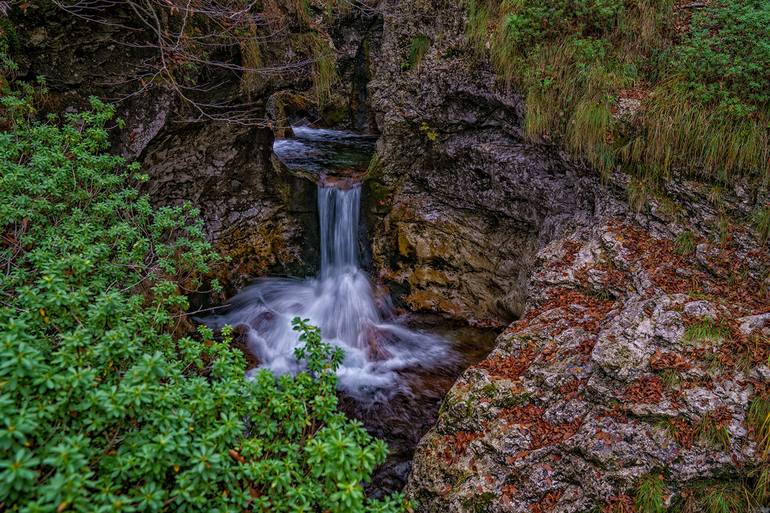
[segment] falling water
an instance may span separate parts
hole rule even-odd
[[[320,223],[321,267],[317,276],[311,279],[264,278],[232,299],[225,314],[202,320],[214,328],[231,324],[261,365],[277,374],[297,372],[303,366],[292,355],[299,343],[298,336],[291,328],[291,320],[296,316],[309,319],[321,329],[325,340],[344,348],[345,356],[338,382],[342,392],[340,406],[347,414],[360,420],[372,434],[387,441],[390,451],[388,459],[377,471],[367,492],[375,496],[402,489],[405,484],[414,450],[421,438],[435,423],[441,401],[459,373],[485,356],[493,346],[496,335],[494,331],[453,324],[449,321],[425,315],[397,316],[385,294],[375,293],[368,276],[359,267],[358,241],[361,186],[353,186],[364,174],[374,149],[375,138],[343,131],[293,126],[293,138],[275,140],[274,152],[288,168],[317,175],[320,184],[346,184],[342,187],[319,186],[317,193],[317,204]],[[442,337],[408,328],[421,326]]]
[[[262,368],[270,368],[276,375],[301,370],[301,363],[294,358],[294,349],[299,345],[298,334],[292,330],[291,322],[294,317],[305,318],[320,328],[324,340],[342,348],[346,355],[338,373],[340,389],[362,402],[387,399],[397,393],[410,393],[409,385],[398,377],[405,369],[428,368],[440,361],[444,364],[450,363],[455,356],[443,338],[412,330],[398,322],[387,302],[377,302],[369,278],[360,268],[358,262],[358,230],[361,189],[359,185],[346,190],[319,185],[317,197],[320,223],[321,267],[319,275],[313,279],[271,278],[262,279],[233,298],[231,311],[205,320],[208,325],[217,328],[229,323],[245,333],[249,350],[259,359]]]

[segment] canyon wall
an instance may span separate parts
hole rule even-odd
[[[464,38],[464,10],[458,3],[413,1],[385,4],[382,59],[371,87],[374,107],[382,134],[376,166],[371,170],[367,183],[378,222],[374,238],[374,256],[382,277],[391,283],[394,291],[405,290],[401,300],[412,309],[439,312],[481,324],[500,325],[523,314],[528,278],[538,249],[575,220],[588,218],[593,211],[592,181],[552,150],[527,143],[521,134],[521,97],[500,87],[488,63],[477,55]]]

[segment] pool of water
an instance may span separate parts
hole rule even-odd
[[[301,126],[292,128],[293,137],[276,140],[273,147],[274,152],[284,164],[291,169],[299,169],[321,175],[359,174],[366,171],[377,139],[373,136],[338,130],[320,129]]]

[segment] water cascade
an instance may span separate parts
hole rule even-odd
[[[278,374],[296,372],[303,367],[292,355],[300,342],[290,323],[294,317],[307,318],[321,329],[324,340],[342,347],[346,356],[338,373],[342,410],[362,421],[371,433],[387,441],[390,451],[389,459],[377,471],[367,492],[375,496],[404,487],[414,450],[421,437],[434,424],[441,401],[459,373],[468,366],[479,361],[493,345],[496,332],[456,324],[426,315],[396,313],[386,292],[374,287],[359,263],[359,221],[362,191],[360,183],[373,152],[375,139],[365,135],[335,130],[294,127],[292,138],[276,140],[273,151],[290,170],[317,177],[317,201],[320,241],[320,271],[311,279],[265,277],[233,297],[223,314],[201,320],[213,328],[232,325],[260,366]]]
[[[400,372],[412,368],[428,368],[440,361],[444,365],[451,362],[455,356],[448,343],[442,338],[410,329],[398,321],[387,300],[377,301],[368,276],[360,269],[358,261],[358,231],[361,188],[359,184],[345,189],[319,185],[317,195],[320,224],[321,256],[320,274],[313,279],[263,278],[233,298],[229,312],[204,320],[208,325],[215,328],[228,324],[245,332],[248,348],[264,367],[278,374],[299,371],[302,365],[294,357],[294,350],[299,344],[298,337],[291,327],[293,317],[306,318],[319,327],[325,340],[342,348],[346,354],[338,374],[340,390],[362,402],[387,399],[397,393],[410,393],[408,383],[400,379]]]

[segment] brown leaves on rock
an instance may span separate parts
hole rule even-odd
[[[477,432],[460,431],[451,435],[447,435],[443,437],[442,442],[444,447],[440,454],[448,464],[453,464],[460,457],[465,454],[470,443],[477,439],[483,437],[483,433]]]
[[[663,398],[663,386],[659,376],[646,376],[635,381],[626,389],[624,397],[629,402],[644,404],[654,404],[660,402]]]
[[[686,371],[692,368],[692,364],[680,354],[667,351],[656,350],[650,359],[650,366],[655,371],[660,371],[670,369],[678,371]]]
[[[530,450],[538,449],[544,447],[557,444],[573,436],[578,430],[582,424],[582,419],[577,419],[571,422],[552,424],[543,419],[544,409],[535,405],[529,404],[529,405],[503,410],[500,416],[504,416],[510,426],[520,425],[527,429],[530,435]]]
[[[588,380],[586,379],[572,379],[566,383],[559,388],[559,393],[562,395],[563,399],[568,401],[580,397],[580,392],[585,386]]]
[[[546,513],[552,511],[556,506],[558,502],[562,495],[562,490],[551,490],[539,501],[529,506],[531,513]]]
[[[695,428],[691,423],[684,419],[680,418],[673,418],[668,420],[671,425],[673,433],[672,434],[679,445],[684,448],[690,448],[693,444],[695,436]]]
[[[602,509],[602,513],[636,513],[636,510],[633,498],[627,495],[621,495],[610,498]]]
[[[572,266],[576,258],[582,244],[580,241],[568,240],[561,245],[565,255],[560,259],[552,261],[548,263],[548,268],[555,269],[566,269]]]
[[[486,370],[492,376],[505,379],[516,380],[526,371],[532,362],[535,356],[535,348],[531,346],[527,346],[519,351],[517,354],[505,357],[498,357],[494,356],[486,359],[475,367]]]
[[[676,252],[674,241],[655,238],[643,229],[626,223],[618,227],[617,238],[622,241],[628,252],[628,256],[631,260],[640,264],[649,275],[653,283],[669,294],[683,293],[687,294],[696,289],[716,298],[721,298],[736,317],[760,313],[770,304],[770,297],[767,291],[763,292],[762,286],[744,270],[744,260],[740,258],[735,250],[729,247],[710,246],[703,258],[707,259],[708,271],[691,255],[684,255]],[[770,264],[770,257],[765,250],[752,251],[752,259],[766,259]]]
[[[770,345],[767,340],[758,335],[745,336],[741,333],[737,323],[733,318],[725,323],[729,330],[729,336],[726,342],[721,345],[719,349],[719,360],[721,365],[731,368],[742,365],[756,366],[765,364],[770,358]]]

